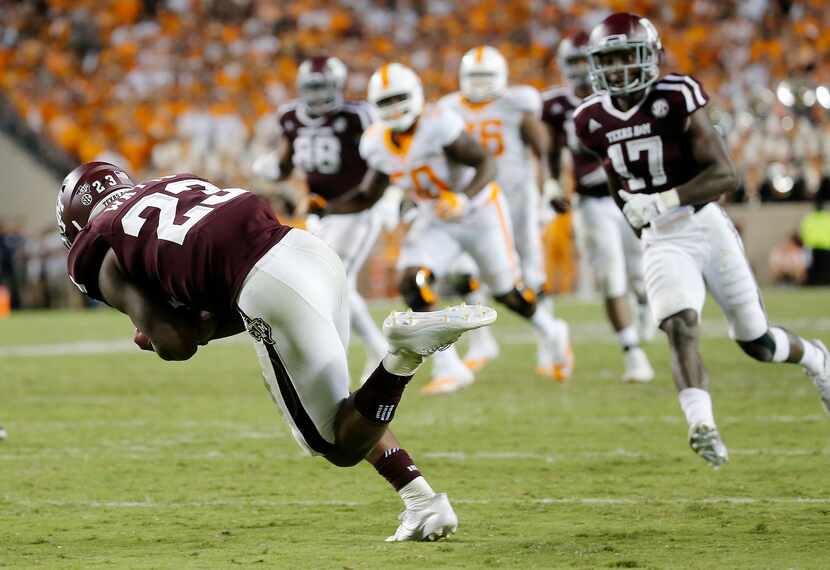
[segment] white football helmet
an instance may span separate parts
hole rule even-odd
[[[302,62],[298,69],[296,81],[297,90],[308,111],[313,115],[322,115],[336,110],[342,105],[343,95],[347,74],[347,69],[344,63],[336,57],[316,56]]]
[[[399,63],[390,63],[382,66],[371,76],[368,86],[368,101],[376,108],[381,121],[394,131],[404,132],[410,128],[422,112],[424,104],[423,88],[420,79],[413,70]]]
[[[479,46],[468,51],[462,58],[459,71],[461,93],[468,101],[479,102],[495,99],[501,95],[507,87],[508,71],[506,60],[498,50],[490,46]]]

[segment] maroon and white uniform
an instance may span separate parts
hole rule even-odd
[[[658,322],[685,309],[694,309],[699,315],[704,303],[707,286],[729,320],[731,335],[738,340],[755,340],[767,331],[767,320],[761,304],[757,286],[743,251],[742,243],[731,221],[716,203],[696,207],[684,206],[672,209],[652,221],[642,232],[646,289],[654,316]],[[703,168],[693,160],[691,138],[687,129],[690,115],[701,110],[708,103],[708,96],[700,84],[690,76],[671,74],[659,79],[648,88],[638,103],[627,111],[618,110],[607,93],[588,97],[574,112],[576,133],[582,144],[602,158],[604,167],[617,175],[628,192],[656,193],[674,188],[694,178]]]
[[[146,181],[133,187],[89,222],[73,241],[69,254],[68,273],[79,288],[92,297],[101,299],[97,278],[104,255],[112,248],[127,276],[146,290],[164,296],[173,306],[221,313],[239,311],[253,340],[270,393],[281,409],[298,442],[309,452],[325,454],[334,442],[334,420],[341,401],[349,395],[349,379],[346,355],[348,340],[348,292],[342,264],[333,250],[310,233],[279,224],[265,199],[239,188],[221,189],[193,175],[183,174]]]
[[[305,173],[309,191],[327,200],[336,198],[360,184],[369,167],[359,154],[359,142],[363,133],[373,121],[373,112],[367,102],[346,102],[338,109],[319,116],[309,116],[303,101],[292,101],[282,106],[278,112],[278,121],[281,132],[292,148],[292,161],[295,168]]]
[[[279,124],[283,135],[291,146],[293,166],[304,172],[310,192],[328,201],[336,198],[358,186],[366,174],[369,166],[359,153],[359,145],[363,132],[374,122],[374,111],[368,103],[346,101],[336,109],[317,116],[310,115],[304,102],[296,101],[285,104],[279,111]],[[367,372],[373,369],[386,350],[386,342],[372,319],[365,302],[359,294],[356,286],[357,276],[378,238],[382,223],[379,207],[356,213],[327,215],[318,221],[309,219],[308,229],[321,238],[335,250],[344,263],[349,281],[352,317],[352,325],[367,347]]]
[[[92,220],[75,238],[68,257],[68,275],[85,294],[100,300],[98,277],[101,262],[109,249],[113,250],[126,274],[133,280],[160,294],[177,306],[183,305],[191,309],[225,313],[236,309],[236,300],[245,278],[256,262],[288,233],[290,228],[277,222],[268,204],[263,198],[240,189],[219,189],[209,182],[188,173],[142,182]]]
[[[581,235],[596,280],[606,299],[623,296],[631,288],[638,290],[642,289],[642,256],[639,242],[635,234],[609,194],[606,174],[601,161],[593,154],[587,151],[577,138],[573,116],[575,110],[582,102],[569,87],[551,88],[543,93],[543,111],[542,120],[550,126],[553,133],[555,146],[568,149],[572,159],[575,190],[579,197],[576,210],[580,223],[575,228]]]

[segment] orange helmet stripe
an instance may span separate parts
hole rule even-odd
[[[379,70],[382,84],[383,89],[388,89],[390,84],[388,64],[384,64]]]
[[[482,63],[483,59],[484,51],[484,46],[479,46],[476,48],[475,57],[475,62],[478,63]]]

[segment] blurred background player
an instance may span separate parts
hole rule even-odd
[[[506,201],[498,185],[493,183],[496,173],[495,160],[466,132],[462,118],[446,107],[431,105],[425,107],[421,81],[412,70],[398,63],[391,63],[381,67],[369,80],[368,99],[377,109],[381,122],[366,131],[361,142],[361,153],[372,169],[364,198],[369,203],[378,198],[387,184],[392,183],[411,193],[418,206],[418,213],[404,241],[398,263],[402,272],[400,290],[407,305],[415,311],[429,311],[439,301],[432,287],[435,277],[444,277],[460,254],[467,252],[477,264],[481,279],[495,299],[531,322],[545,337],[557,356],[565,353],[566,336],[551,315],[537,309],[534,292],[522,286],[513,242],[510,218]],[[474,376],[451,347],[434,355],[432,381],[423,391],[428,394],[452,392],[471,383]]]
[[[433,540],[455,532],[457,520],[445,494],[435,494],[388,427],[406,386],[425,356],[454,343],[463,331],[494,322],[496,313],[487,307],[456,307],[435,313],[392,313],[383,324],[391,347],[361,389],[349,393],[347,279],[343,265],[331,247],[308,232],[279,224],[265,199],[238,188],[223,189],[190,174],[172,175],[135,184],[120,168],[105,162],[84,163],[66,175],[57,198],[57,218],[60,236],[69,250],[68,277],[83,293],[128,315],[136,328],[135,343],[166,360],[186,360],[212,340],[247,331],[253,339],[268,391],[282,412],[298,444],[310,454],[321,455],[335,465],[348,468],[366,459],[398,490],[406,506],[399,528],[388,540]]]
[[[641,246],[637,237],[608,193],[607,179],[602,164],[594,155],[582,148],[576,137],[572,116],[575,109],[584,98],[592,94],[588,65],[588,33],[581,31],[561,40],[556,60],[562,75],[566,80],[565,85],[543,92],[543,118],[549,130],[551,145],[548,157],[551,174],[560,179],[563,149],[567,149],[571,157],[575,192],[579,199],[575,209],[581,217],[581,227],[585,233],[585,242],[593,273],[603,294],[607,316],[616,334],[624,356],[624,371],[622,380],[632,382],[649,382],[654,378],[654,372],[646,354],[639,346],[640,341],[651,339],[654,331],[653,320],[648,307],[643,283]],[[629,297],[629,286],[637,301],[636,318],[639,326],[635,327]]]
[[[459,70],[460,90],[444,97],[439,102],[463,118],[468,133],[496,160],[496,181],[502,190],[508,203],[516,250],[519,256],[523,290],[540,294],[545,282],[539,217],[541,206],[540,194],[550,176],[546,158],[548,147],[547,135],[540,120],[541,100],[538,91],[530,86],[508,86],[508,68],[506,60],[498,50],[490,46],[479,46],[468,50],[462,59]],[[475,371],[498,354],[498,345],[489,330],[485,328],[470,336],[470,347],[463,361]],[[538,342],[537,370],[544,374],[554,376],[561,381],[571,376],[573,357],[568,347],[567,358],[554,363],[549,344],[541,333]],[[557,323],[563,334],[567,334],[567,325],[560,319]],[[552,309],[552,301],[547,308]]]
[[[287,179],[295,169],[303,171],[308,186],[310,219],[307,228],[320,237],[336,251],[344,263],[348,277],[351,326],[365,344],[367,357],[362,378],[368,377],[387,350],[386,342],[371,316],[364,300],[358,292],[356,284],[357,276],[378,237],[382,225],[381,210],[387,211],[386,204],[354,213],[340,214],[328,212],[328,203],[355,188],[361,183],[367,171],[367,165],[358,152],[360,137],[373,121],[373,112],[369,103],[344,100],[343,92],[347,74],[346,66],[338,58],[321,56],[307,59],[299,66],[296,83],[299,99],[282,105],[277,112],[281,139],[275,152],[259,157],[254,164],[254,171],[262,177],[276,181]],[[397,211],[393,190],[387,200],[393,199],[392,212]]]
[[[830,413],[830,354],[820,341],[808,341],[782,328],[769,324],[761,296],[734,225],[716,200],[739,187],[736,172],[723,141],[706,112],[708,97],[700,83],[689,75],[659,75],[663,44],[650,20],[628,13],[615,13],[605,19],[590,33],[589,56],[591,80],[595,93],[574,110],[575,131],[582,144],[603,159],[612,192],[631,225],[641,233],[644,249],[643,259],[647,292],[654,315],[667,336],[672,354],[672,368],[680,403],[689,425],[689,442],[694,451],[716,468],[728,460],[728,452],[715,425],[707,376],[699,350],[700,317],[708,289],[729,321],[730,335],[747,355],[762,362],[800,363],[818,388],[824,408]]]

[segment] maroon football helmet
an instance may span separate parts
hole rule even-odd
[[[341,106],[343,99],[343,94],[347,73],[346,67],[341,60],[335,57],[317,56],[303,61],[298,70],[296,84],[299,95],[310,114],[318,116],[336,110]]]
[[[590,87],[588,59],[588,51],[589,37],[586,31],[581,30],[564,37],[557,48],[556,61],[562,74],[574,90],[579,90]]]
[[[656,29],[648,19],[629,13],[616,13],[609,16],[592,30],[589,40],[588,56],[592,86],[595,92],[615,95],[630,94],[643,90],[656,81],[659,75],[659,65],[662,54],[662,45]]]
[[[135,185],[128,175],[118,166],[104,162],[88,162],[77,167],[64,178],[57,198],[56,209],[57,222],[60,236],[65,246],[69,248],[77,235],[90,220]]]

